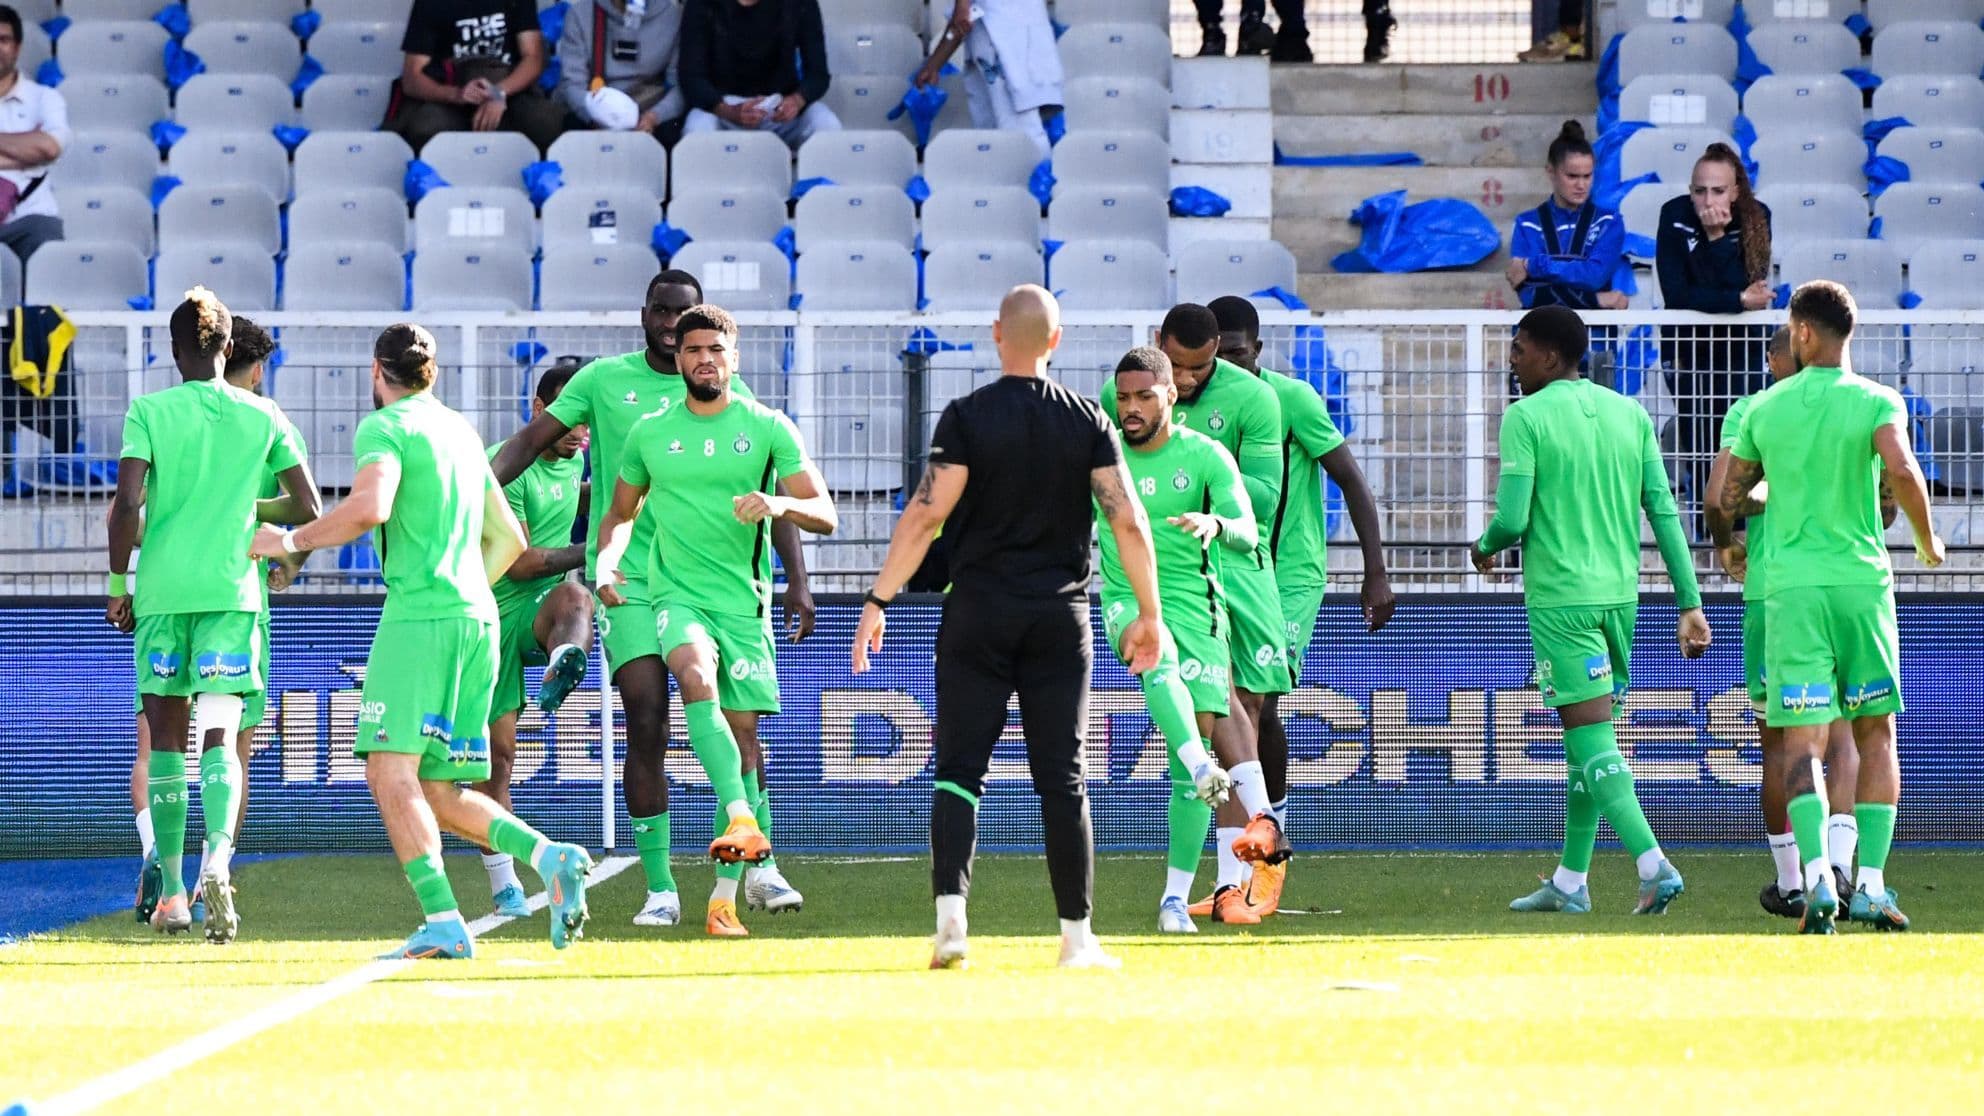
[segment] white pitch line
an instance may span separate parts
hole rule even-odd
[[[394,959],[375,961],[204,1032],[124,1068],[95,1079],[29,1109],[38,1116],[66,1116],[91,1111],[257,1035],[295,1019],[346,994],[417,963],[411,959]],[[598,864],[587,876],[588,888],[604,882],[638,861],[635,857],[610,857]],[[471,934],[480,935],[514,920],[510,917],[491,913],[468,924]],[[548,906],[548,896],[541,891],[528,900],[533,914]]]

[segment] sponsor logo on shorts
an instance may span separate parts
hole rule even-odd
[[[1187,682],[1202,680],[1209,686],[1223,689],[1229,685],[1230,673],[1225,665],[1216,663],[1208,664],[1201,660],[1188,658],[1181,660],[1178,677]]]
[[[1179,667],[1179,677],[1185,681],[1196,681],[1205,671],[1204,664],[1200,660],[1189,658],[1182,660]]]
[[[1823,710],[1832,705],[1834,698],[1832,685],[1824,683],[1809,683],[1800,685],[1787,685],[1781,688],[1780,703],[1782,710],[1795,713]]]
[[[1601,655],[1587,657],[1584,662],[1588,680],[1596,681],[1613,677],[1613,668],[1608,655]]]
[[[774,677],[772,664],[769,660],[755,659],[739,659],[731,662],[727,669],[728,676],[737,682],[753,678],[768,679]]]
[[[252,656],[245,654],[206,653],[196,657],[196,675],[202,679],[234,679],[247,677],[252,669]]]
[[[734,452],[739,455],[749,454],[752,444],[749,438],[745,435],[740,433],[735,440],[732,447]]]
[[[481,736],[458,741],[452,740],[448,742],[450,762],[461,765],[489,762],[489,748],[487,739]]]
[[[423,739],[436,739],[447,745],[453,745],[453,726],[452,721],[437,714],[425,714],[422,719],[420,735]]]
[[[1848,713],[1854,712],[1868,703],[1888,698],[1896,691],[1893,679],[1881,679],[1848,688],[1842,696],[1842,705]]]
[[[179,655],[154,652],[148,656],[148,665],[153,677],[167,679],[178,677],[181,666],[181,659]]]
[[[358,719],[362,723],[379,723],[385,721],[387,710],[387,704],[383,701],[374,700],[361,702]]]
[[[1174,489],[1181,492],[1185,491],[1190,487],[1191,479],[1187,471],[1181,468],[1174,475],[1172,482]]]

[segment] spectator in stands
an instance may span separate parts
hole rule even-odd
[[[936,84],[943,66],[962,45],[966,53],[965,88],[975,128],[1020,131],[1030,137],[1043,161],[1052,155],[1045,122],[1061,105],[1063,72],[1045,0],[956,0],[950,21],[933,52],[914,79],[916,86]]]
[[[686,0],[682,23],[679,72],[689,111],[684,128],[685,133],[725,130],[771,130],[796,149],[815,133],[841,129],[841,122],[822,100],[831,83],[819,0]]]
[[[1535,210],[1517,217],[1510,242],[1511,261],[1505,275],[1525,308],[1560,304],[1579,310],[1627,308],[1627,296],[1609,288],[1623,260],[1624,224],[1617,212],[1599,209],[1590,199],[1595,157],[1580,122],[1567,120],[1549,147],[1546,170],[1552,189],[1552,196]]]
[[[1586,0],[1533,0],[1531,7],[1532,47],[1517,55],[1521,62],[1582,61],[1587,57],[1584,36]]]
[[[1726,144],[1711,144],[1694,167],[1689,194],[1672,199],[1659,212],[1655,263],[1666,309],[1734,315],[1770,307],[1774,299],[1769,280],[1772,253],[1769,209],[1756,199],[1740,156]],[[1702,533],[1703,489],[1721,420],[1733,400],[1764,389],[1766,326],[1669,326],[1662,343],[1667,385],[1676,402],[1676,446],[1695,531]]]
[[[522,133],[543,151],[565,128],[565,108],[538,91],[537,82],[545,67],[546,49],[533,0],[414,0],[401,46],[405,56],[397,106],[389,124],[418,152],[430,138],[443,132],[512,130]]]
[[[565,19],[557,53],[562,62],[558,96],[571,113],[596,128],[645,130],[670,145],[681,133],[681,120],[687,107],[678,81],[678,48],[683,9],[677,0],[575,0]],[[606,95],[609,89],[625,95],[625,100]],[[634,114],[632,122],[626,121],[629,100]]]
[[[47,188],[46,176],[71,138],[65,101],[61,94],[22,75],[18,68],[22,37],[22,21],[16,9],[0,4],[0,240],[25,263],[42,244],[64,238],[53,190]]]

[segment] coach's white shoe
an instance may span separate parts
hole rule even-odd
[[[764,911],[774,915],[786,911],[798,912],[803,907],[803,896],[785,880],[776,865],[746,868],[744,888],[747,909]]]
[[[929,966],[932,970],[945,969],[968,969],[968,948],[964,922],[952,918],[940,927],[934,939],[932,956]]]
[[[675,891],[656,892],[649,891],[642,909],[633,919],[633,925],[652,927],[673,927],[679,925],[682,915],[679,893]]]
[[[1116,970],[1121,968],[1121,960],[1105,952],[1100,942],[1091,931],[1077,936],[1062,936],[1058,966],[1065,969],[1091,969]]]

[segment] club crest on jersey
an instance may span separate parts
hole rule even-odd
[[[154,652],[149,655],[148,665],[153,677],[167,679],[178,677],[181,665],[180,655]]]
[[[1221,411],[1217,407],[1207,422],[1208,428],[1215,431],[1222,430],[1227,423]]]
[[[748,436],[740,433],[733,443],[733,451],[740,456],[746,454],[750,451],[752,444]]]
[[[1858,710],[1865,704],[1892,696],[1895,688],[1892,679],[1881,679],[1848,688],[1842,697],[1843,708],[1850,714]]]
[[[1190,486],[1191,481],[1188,472],[1181,468],[1175,473],[1172,483],[1175,490],[1182,492],[1187,490]]]
[[[1823,710],[1833,703],[1832,685],[1823,683],[1808,683],[1810,684],[1784,686],[1780,694],[1780,705],[1783,710],[1789,712],[1806,712]]]

